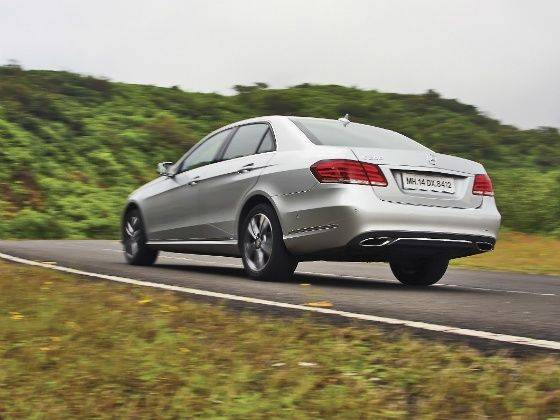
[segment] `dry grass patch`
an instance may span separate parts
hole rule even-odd
[[[516,232],[502,232],[499,237],[495,250],[489,253],[453,260],[452,265],[460,267],[504,271],[513,271],[517,272],[541,274],[560,275],[560,240],[539,235],[528,234]]]

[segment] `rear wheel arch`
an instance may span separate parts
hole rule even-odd
[[[282,236],[282,231],[276,210],[269,202],[260,202],[250,207],[240,225],[239,240],[239,247],[245,270],[250,277],[260,280],[284,281],[292,276],[298,264],[297,260],[286,248]]]
[[[259,204],[264,204],[268,205],[273,208],[279,218],[279,215],[276,207],[271,199],[266,196],[262,194],[255,194],[250,197],[246,200],[239,213],[237,220],[237,227],[238,241],[241,235],[241,229],[243,222],[250,211],[254,207]]]

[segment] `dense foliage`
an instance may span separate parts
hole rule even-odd
[[[336,118],[348,112],[352,120],[380,126],[401,132],[442,153],[449,153],[480,161],[485,164],[495,181],[499,205],[507,227],[530,232],[560,233],[560,133],[554,128],[520,130],[484,116],[473,106],[443,98],[433,91],[420,95],[403,95],[331,85],[300,85],[285,89],[269,89],[262,83],[251,86],[236,86],[237,96],[184,92],[177,87],[166,88],[118,83],[66,72],[42,71],[25,71],[16,65],[0,66],[0,237],[51,237],[92,238],[117,236],[121,208],[126,196],[137,186],[154,177],[155,162],[176,159],[206,133],[227,123],[257,115],[288,114]]]

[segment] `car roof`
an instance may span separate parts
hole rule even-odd
[[[279,122],[287,122],[294,118],[303,119],[310,119],[328,121],[336,121],[336,119],[322,118],[304,116],[288,115],[267,115],[261,116],[238,121],[230,124],[221,128],[224,129],[246,124],[250,123],[261,122],[272,122],[270,123]]]

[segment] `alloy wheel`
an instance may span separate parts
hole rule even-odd
[[[141,231],[140,226],[140,221],[138,217],[134,216],[130,216],[126,222],[124,232],[125,236],[124,241],[125,252],[131,257],[134,257],[138,251],[139,245],[139,239]]]
[[[265,268],[271,257],[273,246],[273,235],[271,222],[267,216],[261,213],[257,213],[251,218],[246,229],[244,241],[244,251],[247,262],[250,268],[255,271],[260,271]]]

